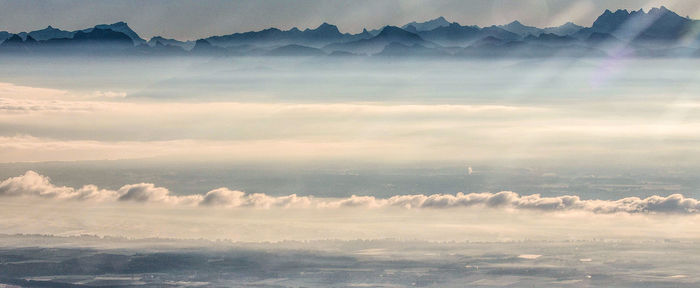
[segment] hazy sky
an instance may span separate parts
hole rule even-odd
[[[474,0],[470,1],[448,0],[427,1],[421,0],[387,0],[383,1],[367,0],[349,0],[327,1],[314,0],[294,1],[249,0],[235,1],[213,0],[192,1],[174,0],[128,0],[124,1],[62,0],[50,1],[28,0],[2,0],[0,6],[0,30],[15,32],[36,30],[50,25],[64,29],[78,29],[101,23],[125,21],[144,38],[160,35],[180,39],[195,39],[207,36],[262,29],[273,26],[287,29],[296,26],[302,28],[315,27],[324,22],[336,24],[344,32],[360,32],[364,26],[371,29],[389,25],[401,25],[415,20],[422,21],[442,16],[462,24],[479,25],[503,24],[517,19],[528,25],[543,26],[561,25],[569,20],[581,25],[590,25],[604,9],[644,9],[664,5],[684,16],[700,18],[700,2],[693,0],[650,1],[646,0],[589,0],[575,1],[553,0]]]
[[[335,163],[366,162],[391,164],[434,163],[511,166],[536,164],[569,167],[579,165],[654,167],[661,165],[697,165],[700,161],[700,83],[696,61],[684,60],[626,62],[615,66],[604,60],[574,62],[554,60],[522,63],[506,61],[485,66],[480,62],[406,62],[398,66],[392,63],[306,62],[230,58],[213,61],[194,59],[185,60],[76,62],[71,60],[46,62],[42,59],[3,63],[9,83],[0,83],[0,162],[61,161],[163,157],[185,161],[196,160],[267,163]]]

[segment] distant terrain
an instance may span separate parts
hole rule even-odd
[[[225,241],[212,242],[192,240],[154,239],[132,240],[95,236],[59,237],[35,235],[0,235],[0,286],[5,287],[696,287],[700,281],[692,269],[698,262],[697,257],[684,257],[695,252],[696,242],[660,241],[565,241],[445,242],[399,241],[390,239],[345,241],[331,240],[301,242],[289,241],[274,243],[237,243]]]
[[[541,28],[528,26],[516,21],[507,24],[484,27],[474,26],[464,26],[441,17],[425,22],[412,22],[400,27],[388,26],[355,34],[343,33],[333,24],[324,23],[314,29],[299,29],[281,30],[276,28],[204,38],[193,41],[183,41],[156,36],[148,40],[142,38],[124,22],[97,25],[93,27],[74,31],[66,31],[50,26],[44,29],[14,34],[0,30],[0,55],[139,55],[258,56],[350,57],[355,56],[410,57],[457,57],[476,58],[513,57],[517,58],[558,57],[700,57],[700,21],[681,16],[662,6],[648,11],[605,10],[590,27],[583,27],[570,22],[556,27]]]

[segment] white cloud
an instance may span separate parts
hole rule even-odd
[[[200,202],[202,199],[202,195],[180,196],[174,196],[170,195],[170,191],[168,189],[160,187],[155,187],[155,185],[150,183],[142,183],[138,184],[125,185],[116,192],[120,196],[116,199],[119,201],[148,203],[150,202],[167,203],[188,205]]]
[[[27,171],[24,175],[8,178],[0,183],[0,196],[31,196],[45,198],[49,198],[73,200],[114,200],[118,194],[114,191],[100,189],[93,185],[86,185],[79,189],[63,186],[56,186],[51,183],[49,178],[32,171]]]
[[[241,207],[255,207],[260,208],[283,207],[296,207],[298,208],[311,207],[313,198],[309,197],[300,197],[295,194],[278,197],[269,196],[261,193],[247,194],[241,191],[233,191],[226,188],[220,188],[207,192],[198,205],[205,206]]]
[[[27,171],[24,175],[10,178],[0,183],[0,196],[19,196],[71,200],[111,201],[145,203],[159,203],[191,206],[240,208],[245,207],[270,209],[271,208],[304,208],[319,209],[352,208],[377,209],[395,207],[410,209],[453,209],[473,207],[484,207],[498,209],[529,210],[545,212],[562,211],[585,211],[602,214],[619,213],[641,213],[696,214],[700,213],[700,201],[677,194],[666,196],[653,196],[645,198],[631,197],[615,200],[583,200],[576,196],[543,197],[539,194],[522,195],[509,191],[494,193],[470,193],[419,195],[398,195],[388,198],[378,198],[371,196],[353,196],[346,198],[317,198],[293,194],[284,196],[273,196],[261,193],[248,194],[244,192],[220,188],[210,191],[203,195],[188,195],[184,196],[172,195],[168,189],[149,183],[143,183],[126,185],[115,191],[102,189],[92,185],[86,185],[79,189],[53,185],[49,178],[32,171]]]

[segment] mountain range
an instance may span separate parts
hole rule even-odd
[[[124,22],[97,25],[93,27],[74,31],[68,31],[49,26],[44,29],[16,34],[0,31],[0,54],[59,55],[91,54],[130,55],[194,55],[217,56],[376,56],[399,57],[413,56],[428,57],[548,57],[552,56],[575,57],[594,57],[621,54],[644,57],[700,57],[700,21],[681,16],[663,6],[646,11],[605,10],[590,27],[583,27],[570,22],[556,27],[539,28],[525,25],[517,20],[507,24],[483,27],[475,26],[464,26],[441,17],[423,22],[412,22],[400,27],[390,26],[354,34],[341,32],[335,25],[324,23],[313,29],[297,29],[282,30],[275,28],[203,38],[195,41],[181,41],[157,36],[147,40],[143,39]]]

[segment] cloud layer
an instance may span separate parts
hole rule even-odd
[[[475,207],[540,211],[545,212],[574,210],[605,214],[614,213],[643,213],[698,214],[700,210],[700,201],[677,194],[666,196],[652,196],[647,198],[629,197],[613,201],[605,200],[583,200],[576,196],[543,197],[539,194],[522,195],[509,191],[495,193],[445,194],[421,195],[398,195],[388,198],[378,198],[371,196],[353,196],[346,198],[316,198],[312,196],[299,196],[295,194],[284,196],[272,196],[261,193],[249,193],[221,188],[212,190],[203,195],[190,195],[182,196],[174,195],[166,188],[158,187],[150,183],[144,183],[125,185],[117,190],[101,189],[93,185],[86,185],[79,189],[52,184],[49,178],[33,171],[27,171],[24,175],[8,178],[0,183],[0,197],[32,197],[36,198],[81,201],[149,203],[210,207],[241,208],[245,207],[269,209],[274,208],[304,208],[323,209],[346,208],[383,208],[396,207],[408,209],[453,209]]]

